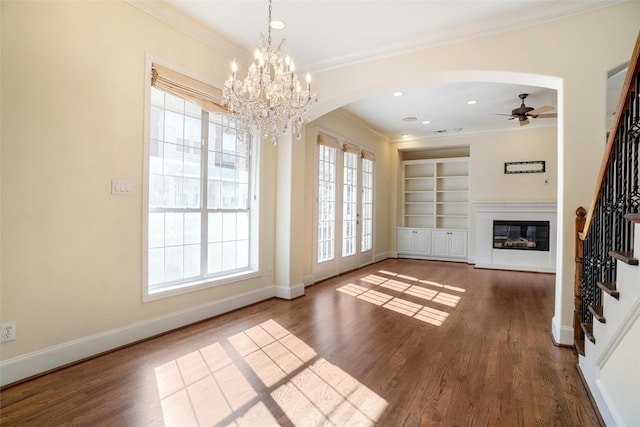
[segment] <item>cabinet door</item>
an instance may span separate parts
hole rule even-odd
[[[431,230],[417,230],[414,234],[414,246],[415,254],[423,256],[431,254]]]
[[[440,231],[434,230],[431,234],[431,243],[432,241],[431,250],[431,255],[436,256],[449,256],[449,232],[445,231]]]
[[[414,234],[415,236],[414,230],[410,229],[397,229],[397,241],[398,253],[402,253],[407,254],[413,253],[414,249]]]
[[[459,231],[455,231],[449,234],[450,240],[449,249],[451,257],[467,258],[467,232]]]

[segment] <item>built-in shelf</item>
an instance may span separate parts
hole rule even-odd
[[[469,205],[469,165],[468,158],[453,158],[451,159],[439,159],[409,160],[403,162],[403,179],[404,209],[402,226],[410,227],[468,229]]]
[[[402,165],[403,177],[403,211],[401,227],[398,229],[399,251],[401,255],[409,256],[465,259],[467,255],[467,239],[469,223],[469,158],[452,158],[450,159],[405,160]]]

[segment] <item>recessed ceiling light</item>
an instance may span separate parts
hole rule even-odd
[[[403,137],[407,137],[410,135],[407,133],[402,133],[401,136]]]
[[[287,26],[286,25],[284,22],[285,21],[277,20],[273,20],[270,22],[270,26],[272,29],[279,30],[283,29]]]
[[[395,97],[399,97],[404,95],[405,94],[401,91],[397,91],[393,93],[394,98]]]
[[[415,117],[406,117],[402,119],[403,121],[408,122],[412,122],[417,121],[417,118]]]
[[[476,100],[471,100],[467,101],[468,106],[469,105],[473,105],[478,103],[478,101]]]
[[[422,120],[422,124],[428,124],[432,123],[428,120],[424,120],[423,122]]]

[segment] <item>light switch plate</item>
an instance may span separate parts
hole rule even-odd
[[[133,195],[133,186],[132,182],[128,180],[116,179],[112,179],[111,184],[111,195]]]

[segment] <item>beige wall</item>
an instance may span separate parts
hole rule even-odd
[[[0,361],[22,361],[110,331],[115,332],[198,309],[204,304],[273,287],[273,278],[266,276],[146,303],[141,303],[144,95],[149,76],[144,63],[149,55],[218,86],[226,79],[231,58],[124,2],[3,2],[1,7],[1,141],[1,268],[0,321],[17,320],[18,339],[1,345]],[[574,207],[588,204],[603,148],[606,72],[628,60],[640,21],[640,3],[629,3],[547,24],[314,74],[321,101],[312,113],[317,117],[369,94],[396,88],[399,83],[463,79],[482,69],[489,73],[487,79],[527,84],[546,82],[559,90],[561,124],[558,129],[559,163],[558,194],[563,209],[564,241],[572,243],[571,226]],[[397,154],[390,148],[385,156],[383,140],[334,116],[322,116],[316,123],[372,149],[378,157],[376,164],[376,254],[395,250],[392,240],[395,233],[397,189]],[[275,249],[277,148],[264,144],[261,177],[261,268],[275,266]],[[306,184],[292,186],[293,196],[305,198],[304,221],[296,222],[290,236],[305,235],[306,252],[294,253],[289,262],[304,265],[302,276],[310,274],[309,211],[313,195],[309,174],[314,156],[296,153],[294,159],[305,159]],[[556,315],[561,325],[571,325],[573,248],[566,245],[559,268]],[[135,189],[132,197],[110,195],[111,178],[131,180]],[[521,40],[535,40],[522,50]],[[306,137],[306,152],[314,144]]]
[[[398,151],[395,155],[399,162],[402,158],[424,158],[436,156],[449,157],[470,155],[470,216],[469,239],[469,257],[471,263],[476,257],[476,219],[474,202],[483,201],[557,201],[557,131],[556,127],[534,128],[523,127],[510,131],[488,134],[441,138],[428,141],[418,141],[394,144],[392,148]],[[543,174],[504,174],[504,162],[532,160],[545,160],[550,180],[545,184]],[[401,219],[401,184],[398,180],[396,216]],[[451,146],[465,148],[451,149],[443,149]],[[429,153],[418,149],[428,149]]]
[[[476,217],[473,203],[481,201],[557,201],[557,187],[558,183],[557,164],[557,128],[543,128],[539,129],[498,133],[490,136],[485,135],[474,138],[471,142],[471,158],[470,162],[471,178],[471,211],[470,256],[475,258],[476,246]],[[544,160],[549,180],[545,183],[544,174],[504,174],[504,163],[516,161],[532,161],[535,160]]]
[[[269,288],[286,292],[301,276],[311,274],[313,184],[314,137],[292,142],[306,147],[286,154],[285,143],[274,146],[268,142],[261,146],[261,276],[249,280],[142,303],[142,201],[145,91],[149,84],[147,64],[149,57],[220,87],[229,72],[230,58],[123,2],[2,2],[2,106],[7,112],[2,118],[2,207],[2,245],[9,249],[2,253],[2,285],[0,303],[0,321],[17,320],[18,339],[1,345],[0,362],[10,361],[2,370],[31,361],[60,347],[72,355],[77,342],[88,348],[104,334],[126,335],[130,329],[157,331],[175,326],[174,318],[190,312],[203,316],[201,306]],[[305,127],[308,134],[319,124],[376,153],[376,183],[380,183],[376,198],[376,251],[386,257],[389,249],[388,150],[385,140],[351,120],[332,113]],[[131,180],[134,188],[133,197],[110,195],[112,178]],[[290,167],[293,173],[306,172],[305,180],[295,180],[287,190],[286,175],[279,167]],[[291,239],[292,251],[282,244],[282,234]],[[299,198],[304,199],[303,216],[299,215]],[[298,236],[303,236],[303,251],[298,251]],[[292,218],[288,225],[276,218]],[[297,271],[286,272],[287,265]]]
[[[2,290],[0,306],[2,321],[17,320],[17,340],[1,345],[3,360],[146,321],[273,285],[272,278],[262,277],[142,304],[142,180],[145,89],[149,78],[145,63],[148,54],[220,86],[227,76],[230,59],[122,1],[96,2],[2,2],[2,226]],[[262,173],[261,266],[273,265],[275,148],[265,143]],[[111,178],[132,180],[134,192],[132,197],[110,195]]]
[[[321,113],[381,91],[389,92],[416,84],[434,81],[495,81],[542,86],[558,90],[559,114],[558,137],[558,158],[559,238],[556,283],[555,314],[551,324],[554,338],[562,344],[572,344],[573,280],[574,268],[573,227],[575,210],[579,205],[587,206],[591,197],[604,146],[606,87],[607,73],[629,60],[637,36],[640,19],[640,2],[631,1],[596,11],[526,28],[399,55],[368,62],[355,64],[315,74],[316,90],[326,94],[316,110]],[[397,183],[391,190],[397,192]],[[392,168],[397,166],[392,158]],[[394,211],[392,221],[396,224]]]
[[[557,131],[555,127],[499,133],[490,136],[486,135],[476,137],[470,140],[471,149],[472,201],[555,201],[557,197]],[[543,174],[504,174],[504,163],[516,161],[534,161],[544,159],[549,177],[549,182],[545,184]]]

